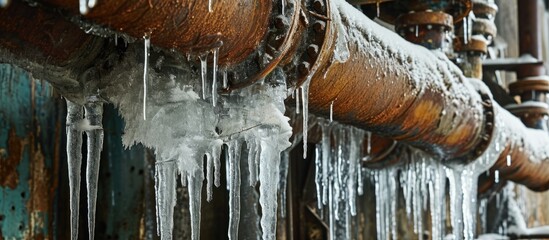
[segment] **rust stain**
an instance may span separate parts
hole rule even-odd
[[[8,151],[8,156],[4,157],[0,154],[0,187],[7,187],[12,189],[16,188],[19,182],[19,175],[17,169],[17,167],[21,161],[24,149],[27,142],[23,138],[19,138],[17,135],[14,127],[10,128],[7,141]]]

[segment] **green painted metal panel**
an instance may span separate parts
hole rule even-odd
[[[60,138],[60,115],[56,106],[60,102],[58,98],[54,97],[53,90],[47,83],[32,79],[24,70],[0,63],[0,239],[22,239],[29,238],[33,239],[52,238],[53,234],[53,209],[55,198],[60,147],[58,143]]]

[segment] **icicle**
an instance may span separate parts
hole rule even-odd
[[[296,107],[296,113],[299,114],[300,114],[300,109],[301,111],[300,104],[300,98],[299,94],[300,88],[297,88],[295,91]]]
[[[228,87],[228,83],[227,70],[225,67],[222,71],[223,79],[222,81],[223,89],[227,89]]]
[[[280,209],[281,217],[285,218],[286,216],[287,188],[288,169],[289,167],[289,151],[284,151],[281,153],[280,172]]]
[[[307,159],[307,152],[308,146],[307,148],[308,132],[308,103],[309,89],[310,79],[309,79],[305,81],[305,83],[301,86],[302,92],[302,108],[303,106],[302,114],[303,122],[302,120],[303,127],[302,132],[303,130],[303,159]]]
[[[468,32],[469,32],[468,28],[468,24],[469,18],[467,17],[466,16],[463,20],[463,40],[465,44],[468,44]]]
[[[257,184],[257,169],[258,167],[256,163],[256,158],[258,154],[258,147],[256,141],[254,140],[256,139],[247,141],[248,149],[248,161],[249,179],[249,183],[250,187],[255,187]]]
[[[329,116],[330,118],[330,122],[333,122],[333,107],[334,101],[331,101],[330,108],[330,112]]]
[[[213,158],[214,170],[214,185],[217,187],[221,186],[220,185],[220,167],[221,169],[220,157],[222,145],[222,141],[221,140],[217,140],[219,141],[214,142],[212,148],[211,157]]]
[[[156,203],[157,225],[157,233],[161,238],[163,240],[172,240],[174,206],[176,203],[176,166],[175,161],[160,161],[155,166],[155,187]]]
[[[97,186],[98,182],[100,161],[103,144],[103,131],[102,127],[103,107],[103,103],[93,97],[84,105],[85,111],[85,118],[89,123],[91,129],[86,130],[87,140],[87,157],[86,176],[88,200],[88,219],[89,239],[94,239],[95,216],[97,193]]]
[[[212,188],[214,175],[213,171],[214,169],[213,158],[210,154],[206,154],[206,160],[207,184],[207,200],[209,203],[212,199]]]
[[[228,232],[229,239],[235,240],[238,239],[238,229],[240,217],[240,187],[241,183],[240,168],[240,158],[241,144],[238,140],[234,140],[228,144],[228,165],[229,163],[228,172],[229,172],[228,176],[230,180],[229,189],[230,193],[229,198],[229,234]]]
[[[200,55],[199,57],[201,65],[201,71],[202,89],[202,99],[206,100],[207,85],[206,87],[207,75],[207,58],[208,54],[207,53],[203,55]]]
[[[329,184],[329,178],[332,171],[330,163],[330,156],[331,151],[330,146],[331,146],[330,135],[331,130],[329,126],[322,120],[320,120],[319,123],[321,127],[322,135],[321,145],[322,149],[322,154],[321,152],[322,160],[322,166],[324,166],[322,169],[322,187],[323,191],[322,196],[322,204],[328,204],[328,198],[329,192],[328,194]]]
[[[419,34],[419,27],[417,24],[415,27],[415,37],[417,38]]]
[[[79,0],[79,7],[80,13],[84,15],[85,14],[87,14],[89,9],[88,8],[88,4],[87,0]]]
[[[83,107],[68,100],[67,101],[67,112],[66,123],[67,143],[66,147],[70,195],[70,212],[71,218],[70,222],[71,230],[71,239],[74,240],[78,239],[79,208],[80,196],[81,169],[82,157],[82,133],[78,126],[79,122],[83,120]]]
[[[263,129],[261,131],[262,138],[261,139],[261,153],[259,174],[260,186],[260,197],[259,201],[262,209],[262,215],[260,223],[262,231],[262,240],[271,240],[275,239],[276,228],[277,198],[277,192],[279,180],[280,152],[276,143],[276,135],[271,131],[273,130],[267,131]]]
[[[367,132],[367,151],[368,157],[371,153],[371,140],[372,134],[371,132]]]
[[[149,57],[150,39],[150,35],[146,35],[142,38],[144,38],[144,60],[143,81],[143,119],[146,120],[146,116],[147,96],[147,92],[148,72]]]
[[[315,183],[317,194],[317,205],[318,209],[322,209],[323,207],[323,199],[322,195],[323,191],[323,184],[322,180],[323,178],[322,171],[323,167],[328,167],[322,165],[322,146],[321,144],[317,144],[315,148]]]
[[[511,166],[512,160],[510,155],[509,154],[506,156],[506,160],[507,166]]]
[[[357,181],[360,180],[357,173],[361,171],[360,163],[361,157],[360,159],[361,148],[363,136],[363,131],[351,127],[350,131],[350,135],[349,164],[349,179],[347,184],[348,188],[347,192],[348,194],[348,201],[350,213],[352,216],[356,216],[357,213],[356,208],[356,203]]]
[[[213,66],[212,73],[213,77],[212,84],[212,103],[214,107],[216,106],[217,98],[217,78],[218,60],[218,54],[219,48],[215,48],[213,51]]]
[[[95,7],[95,6],[97,2],[97,0],[88,0],[87,7],[90,9],[94,7]]]
[[[201,205],[201,193],[203,182],[204,176],[202,168],[200,168],[193,173],[195,174],[189,174],[187,177],[188,188],[189,200],[189,208],[191,223],[191,231],[192,239],[196,240],[200,239],[200,225],[201,211],[200,213]],[[200,159],[196,159],[202,164],[202,156],[200,156]]]
[[[499,171],[497,170],[495,170],[494,175],[494,179],[495,183],[499,183]]]
[[[213,12],[213,0],[208,0],[208,10],[209,12]]]
[[[285,14],[285,10],[286,0],[281,0],[281,14],[285,15],[283,14]]]

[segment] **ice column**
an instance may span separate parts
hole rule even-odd
[[[103,103],[96,97],[90,97],[84,106],[85,110],[85,118],[89,124],[88,129],[86,129],[87,141],[87,163],[86,176],[88,200],[88,219],[89,239],[94,239],[95,216],[97,192],[97,187],[101,153],[103,146],[103,137],[104,137],[102,125],[103,109]]]
[[[71,216],[70,220],[71,232],[71,239],[78,239],[79,208],[80,194],[81,171],[82,155],[82,132],[78,126],[83,119],[83,107],[66,99],[67,107],[66,127],[67,137],[67,144],[66,148],[67,154],[68,171],[70,194],[70,212]]]

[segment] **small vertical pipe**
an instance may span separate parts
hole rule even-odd
[[[518,28],[519,40],[519,55],[530,54],[535,58],[541,60],[542,56],[542,47],[541,32],[540,17],[538,13],[538,0],[518,0],[518,18],[519,24]],[[521,67],[517,73],[519,79],[531,76],[538,76],[546,74],[543,66],[524,66],[526,67]]]

